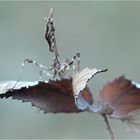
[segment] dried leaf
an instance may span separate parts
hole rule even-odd
[[[31,102],[33,106],[36,106],[45,112],[51,112],[55,113],[62,112],[66,113],[75,112],[79,112],[82,110],[79,110],[75,104],[74,95],[73,97],[72,80],[70,79],[61,79],[63,80],[59,80],[53,81],[51,80],[47,83],[43,82],[39,82],[39,83],[33,86],[25,87],[19,88],[21,89],[16,89],[10,90],[0,95],[1,98],[7,97],[6,98],[12,97],[14,99],[22,100],[24,102]],[[91,94],[88,88],[87,87],[82,91],[82,95],[89,103],[93,103],[92,95]]]
[[[111,82],[107,82],[100,91],[98,97],[99,101],[102,106],[109,105],[112,109],[113,107],[113,114],[111,114],[111,117],[120,119],[127,122],[131,128],[130,128],[131,130],[136,132],[140,131],[140,93],[140,88],[139,88],[131,81],[127,79],[123,76],[122,76],[115,79]]]

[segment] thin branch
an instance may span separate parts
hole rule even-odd
[[[104,119],[105,123],[106,123],[107,129],[110,135],[111,139],[111,140],[115,140],[115,138],[114,134],[110,125],[107,117],[106,114],[101,114]]]

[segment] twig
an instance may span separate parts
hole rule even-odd
[[[105,123],[106,123],[107,129],[110,135],[111,139],[111,140],[115,140],[115,138],[114,134],[110,125],[107,117],[106,114],[101,114],[104,119]]]

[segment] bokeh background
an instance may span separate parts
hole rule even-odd
[[[90,81],[89,86],[95,99],[99,90],[104,82],[112,79],[120,75],[124,75],[135,81],[140,82],[140,6],[140,2],[0,2],[0,80],[17,80],[18,74],[21,64],[25,58],[31,58],[47,66],[51,63],[53,56],[48,50],[48,45],[44,37],[44,25],[45,27],[44,17],[48,15],[49,10],[52,6],[54,10],[54,19],[56,30],[57,43],[62,58],[71,57],[77,52],[81,52],[81,68],[84,68],[88,66],[91,68],[95,67],[100,68],[108,68],[109,71],[96,77]],[[38,112],[38,109],[31,107],[31,103],[23,103],[19,101],[9,99],[7,100],[0,100],[0,138],[61,138],[65,139],[68,138],[83,139],[87,138],[98,139],[105,139],[109,138],[108,133],[105,128],[105,124],[102,118],[97,115],[88,113],[74,114],[48,114],[44,115],[42,111]],[[117,120],[110,120],[113,128],[118,139],[140,139],[140,134],[134,134],[126,132],[127,125]],[[38,70],[35,66],[27,64],[22,74],[21,80],[33,81],[38,79]]]

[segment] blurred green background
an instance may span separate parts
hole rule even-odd
[[[54,19],[56,31],[57,44],[62,58],[68,57],[72,57],[77,51],[81,53],[81,67],[84,68],[88,66],[91,68],[95,67],[100,68],[107,68],[110,70],[103,74],[97,76],[92,80],[90,81],[89,86],[95,99],[99,90],[105,81],[110,80],[120,75],[125,75],[135,81],[140,82],[140,61],[139,63],[140,55],[140,2],[0,2],[0,66],[1,64],[0,73],[0,80],[17,80],[18,74],[21,64],[25,58],[31,58],[47,66],[51,63],[53,56],[48,50],[48,45],[44,37],[44,25],[45,27],[44,17],[48,15],[49,10],[52,6],[54,10]],[[38,109],[31,107],[31,103],[23,103],[19,101],[9,99],[0,101],[0,138],[74,138],[78,139],[86,138],[105,139],[109,138],[108,133],[105,128],[105,124],[103,120],[100,116],[88,113],[72,114],[48,114],[44,115],[42,111],[38,113]],[[140,134],[135,134],[129,133],[124,129],[128,126],[117,120],[110,120],[113,128],[118,139],[129,139],[140,138]],[[36,67],[27,64],[22,74],[21,80],[27,80],[31,81],[38,80],[38,71]]]

